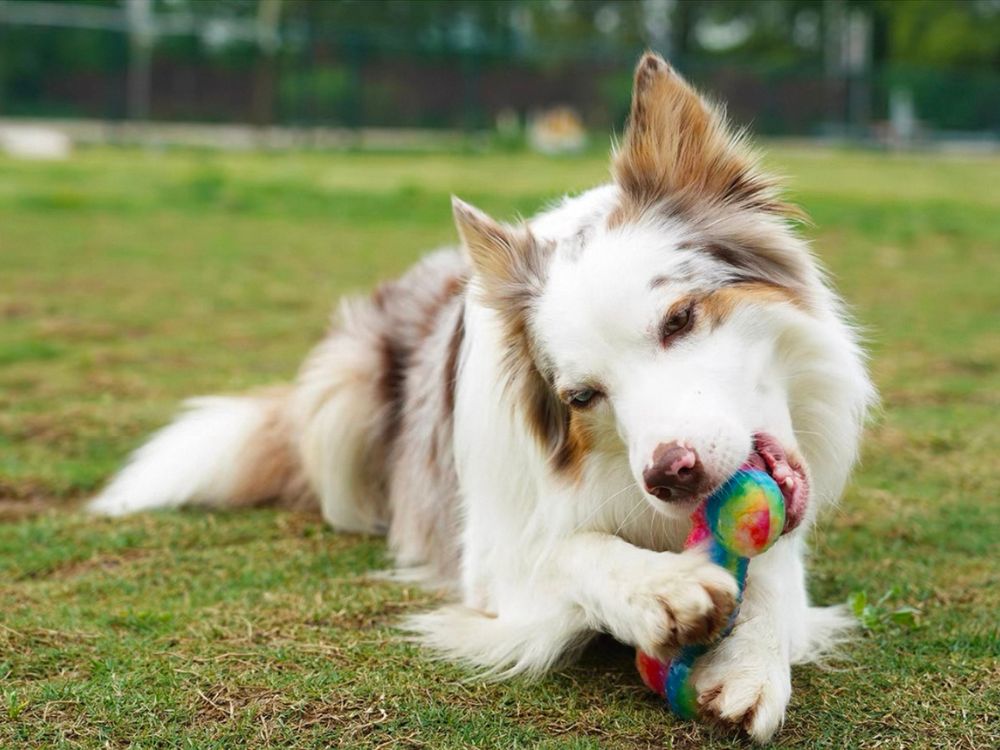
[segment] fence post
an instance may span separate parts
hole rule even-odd
[[[129,39],[129,59],[127,77],[127,114],[129,119],[139,121],[148,119],[150,112],[152,50],[155,32],[152,14],[151,0],[128,0],[126,7]]]
[[[258,126],[271,125],[274,120],[274,106],[276,82],[276,55],[280,43],[279,26],[282,0],[259,0],[256,24],[257,48],[257,57],[255,66],[253,88],[253,123]]]

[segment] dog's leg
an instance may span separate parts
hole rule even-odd
[[[736,582],[728,572],[710,562],[704,552],[691,550],[680,553],[656,552],[636,547],[616,536],[599,533],[575,534],[563,543],[555,570],[562,588],[583,612],[591,628],[609,633],[618,639],[664,660],[669,659],[680,646],[711,640],[724,628],[735,605]]]
[[[554,545],[540,564],[532,566],[532,574],[498,587],[507,593],[492,602],[496,612],[485,613],[468,606],[445,608],[409,619],[409,627],[427,645],[448,657],[484,668],[503,677],[518,673],[539,674],[562,660],[596,632],[608,632],[616,638],[667,660],[681,645],[712,639],[725,625],[735,605],[736,582],[728,572],[710,562],[702,552],[660,553],[638,548],[611,534],[589,532],[575,534]]]
[[[808,641],[807,625],[810,619],[800,541],[796,538],[784,538],[766,553],[751,562],[744,598],[734,630],[697,662],[693,678],[701,711],[718,722],[743,729],[757,742],[766,742],[782,724],[791,693],[791,664],[800,643]]]

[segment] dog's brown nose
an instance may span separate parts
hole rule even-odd
[[[661,500],[685,499],[697,494],[702,490],[705,479],[705,472],[696,452],[676,442],[659,444],[654,451],[651,464],[643,471],[643,478],[648,492]]]

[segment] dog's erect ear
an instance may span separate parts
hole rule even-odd
[[[486,304],[506,312],[503,308],[515,302],[515,297],[534,296],[540,292],[544,273],[542,249],[527,228],[500,224],[483,212],[453,196],[452,204],[455,223],[462,242],[482,283]]]
[[[504,227],[482,211],[452,195],[452,210],[457,231],[475,269],[480,274],[489,278],[503,278],[512,262],[515,251],[512,227]]]
[[[755,158],[746,151],[742,137],[730,131],[724,116],[706,101],[658,55],[648,52],[640,59],[635,72],[632,104],[625,135],[613,158],[613,175],[627,198],[619,220],[663,201],[669,201],[673,208],[684,211],[706,203],[739,205],[784,213],[786,208],[777,198],[774,181],[758,171]]]

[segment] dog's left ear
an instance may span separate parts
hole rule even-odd
[[[625,209],[640,213],[650,206],[666,202],[679,211],[702,207],[707,203],[735,205],[785,213],[787,208],[778,198],[774,181],[758,170],[755,159],[747,150],[742,136],[731,131],[723,115],[705,100],[658,55],[648,52],[640,60],[635,70],[632,103],[626,132],[613,157],[613,174],[628,201]]]
[[[506,315],[511,313],[513,308],[523,309],[531,299],[541,292],[544,275],[544,250],[526,227],[501,224],[471,205],[453,196],[452,204],[455,223],[463,245],[481,282],[484,303]]]

